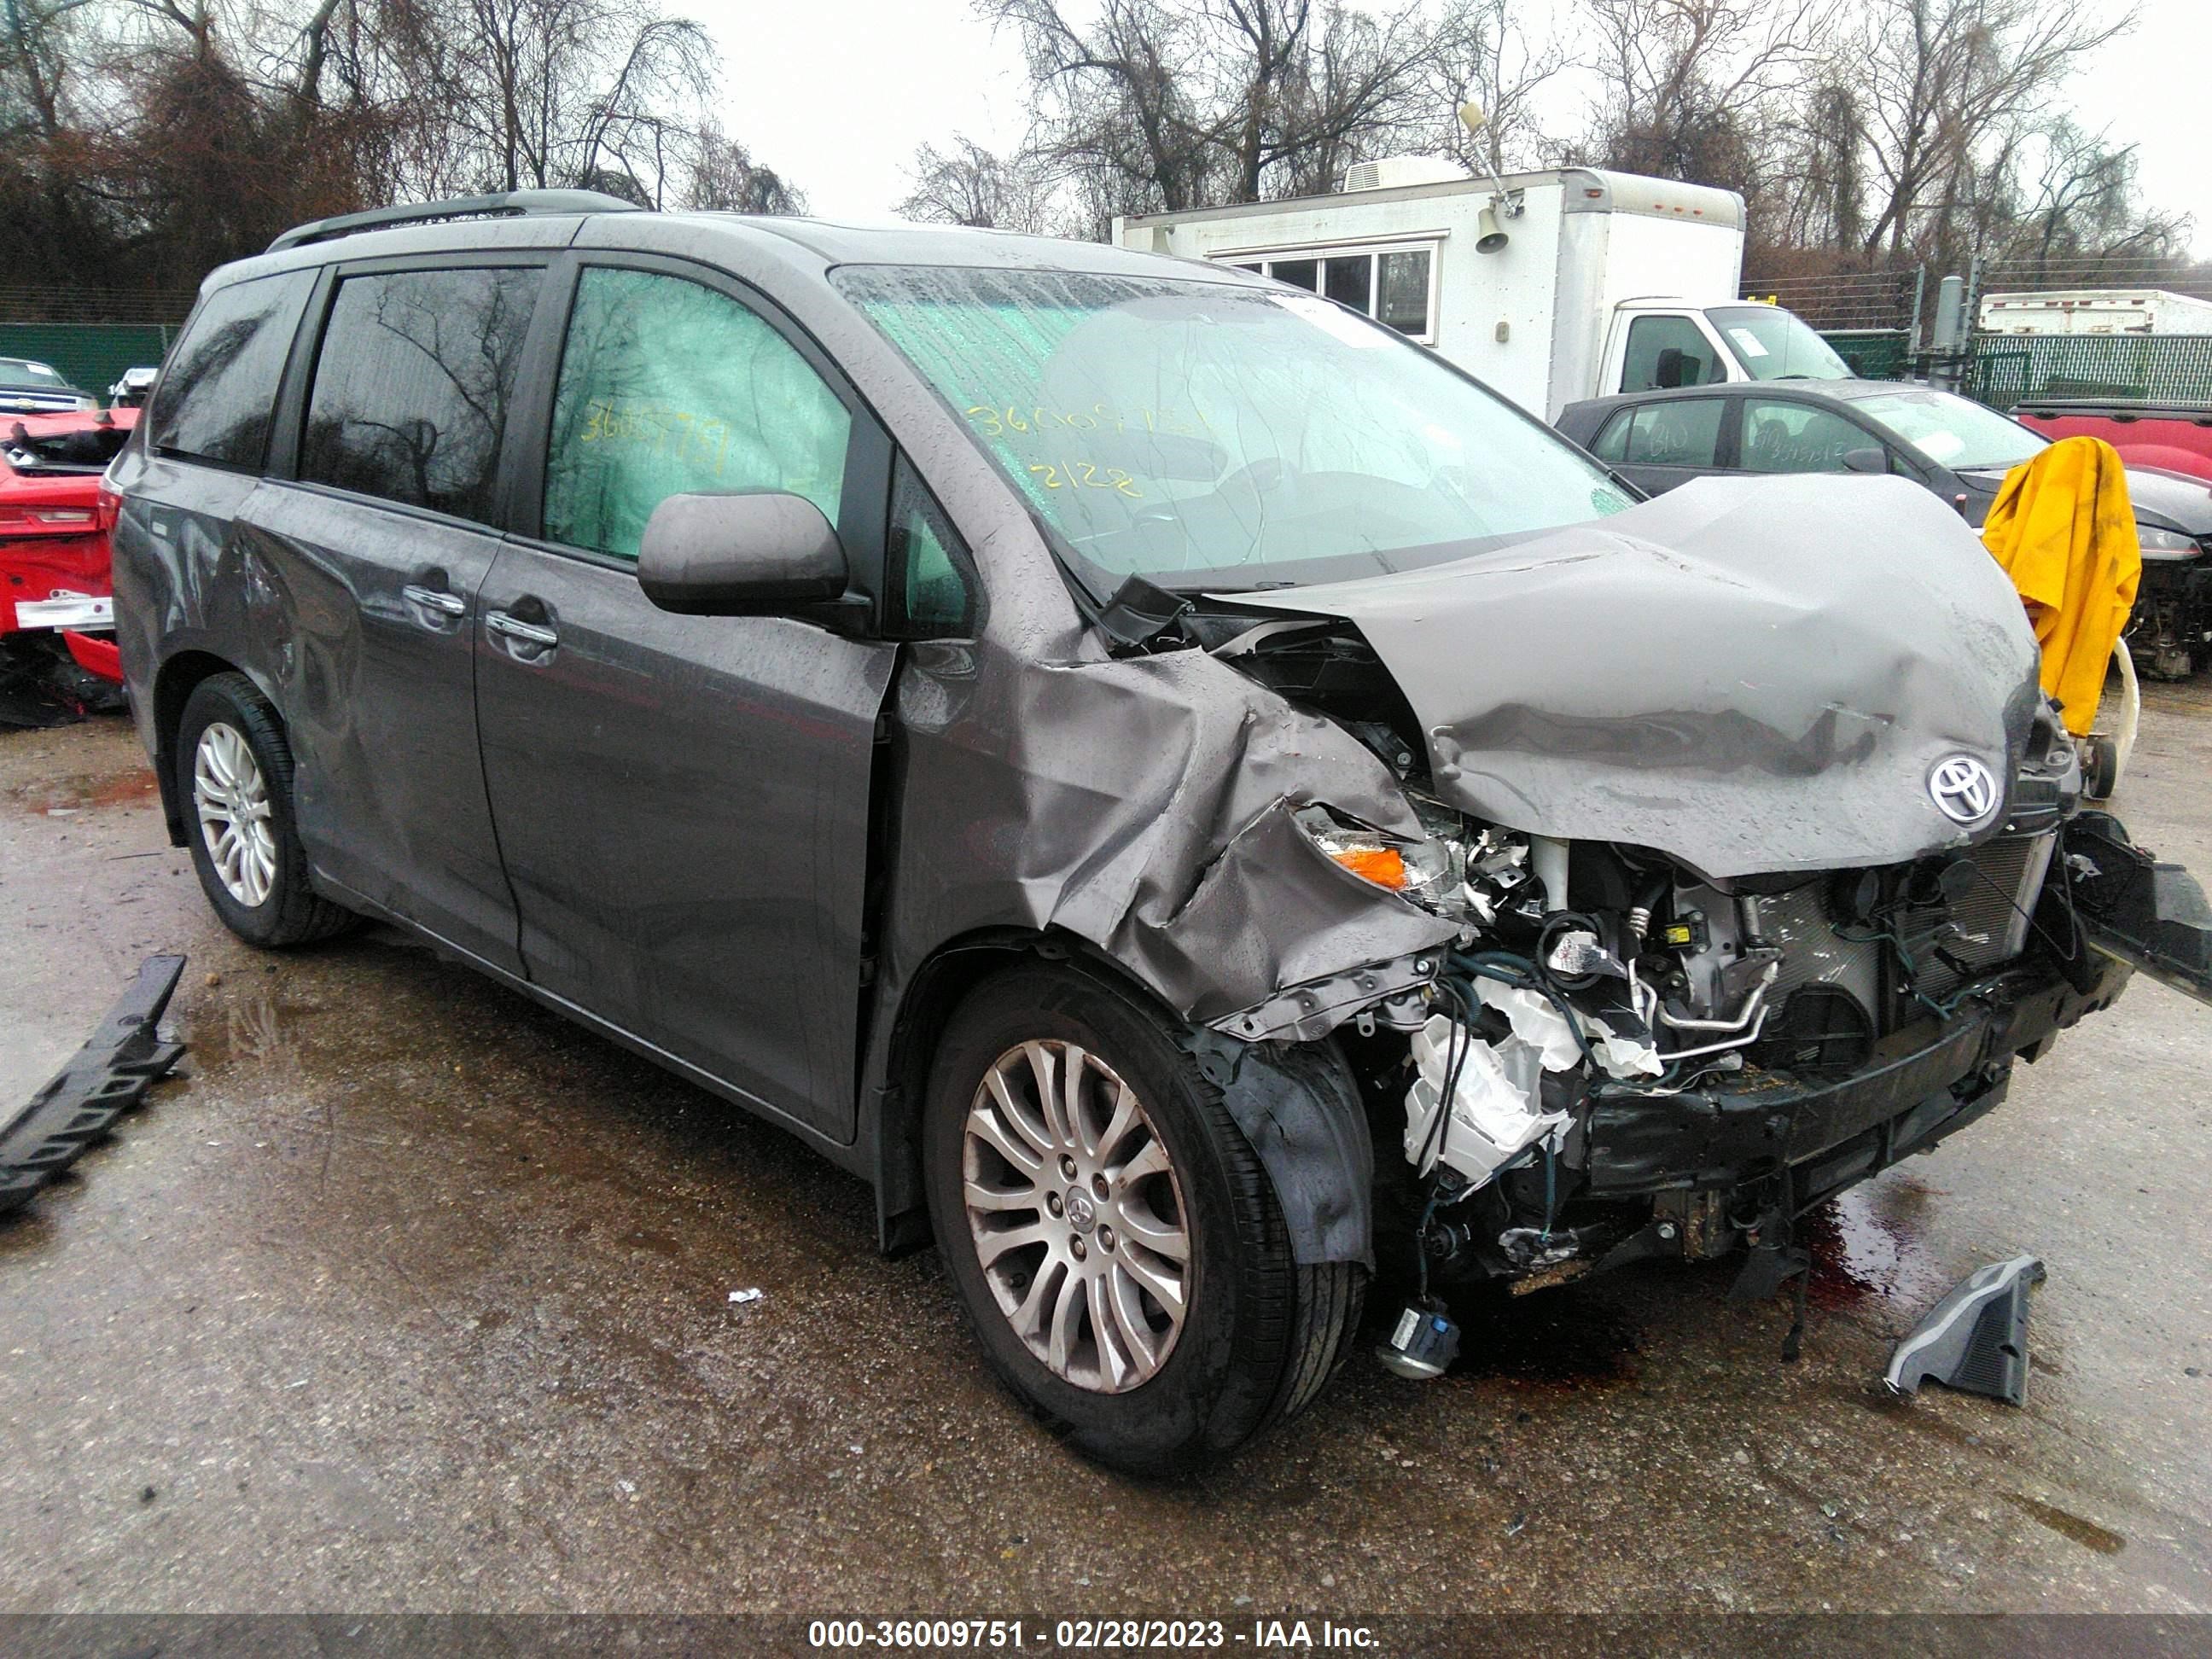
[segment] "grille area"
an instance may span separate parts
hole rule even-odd
[[[1756,906],[1754,934],[1765,943],[1780,947],[1783,953],[1771,1000],[1778,1006],[1799,987],[1816,983],[1834,985],[1850,993],[1869,1011],[1878,1006],[1882,943],[1877,939],[1856,940],[1838,938],[1829,916],[1822,883],[1816,880],[1790,892],[1746,901]]]
[[[1982,876],[1946,908],[1935,907],[1910,915],[1907,939],[1924,938],[1948,920],[1959,932],[1942,943],[1943,951],[1966,966],[1964,975],[1924,948],[1915,951],[1923,965],[1917,979],[1920,991],[1941,998],[1963,981],[2018,956],[2026,945],[2029,922],[2055,842],[2053,835],[2007,837],[1984,843],[1967,856]]]

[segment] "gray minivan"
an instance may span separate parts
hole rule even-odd
[[[1902,481],[1781,478],[1635,503],[1582,454],[1451,367],[1363,316],[1246,274],[1103,247],[980,232],[639,211],[577,193],[527,193],[322,221],[210,277],[131,442],[112,467],[118,641],[171,829],[226,924],[258,945],[296,945],[377,917],[792,1131],[874,1184],[884,1248],[936,1241],[998,1374],[1086,1452],[1143,1471],[1222,1455],[1310,1402],[1353,1345],[1371,1273],[1407,1287],[1377,1334],[1384,1359],[1409,1376],[1443,1369],[1454,1285],[1559,1279],[1641,1257],[1749,1253],[1747,1272],[1784,1279],[1806,1209],[1996,1105],[2015,1060],[2118,994],[2136,963],[2200,991],[2209,982],[2203,896],[2079,802],[2079,766],[2037,683],[2036,646],[2006,580],[1944,505]]]

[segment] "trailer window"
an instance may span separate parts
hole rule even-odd
[[[1437,248],[1427,246],[1286,252],[1255,260],[1249,254],[1223,261],[1236,269],[1258,273],[1347,306],[1422,343],[1434,343],[1432,284]]]

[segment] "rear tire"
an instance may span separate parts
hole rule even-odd
[[[925,1108],[923,1158],[933,1230],[980,1342],[1000,1378],[1048,1426],[1097,1461],[1139,1474],[1181,1474],[1225,1456],[1310,1403],[1347,1354],[1358,1332],[1368,1275],[1358,1263],[1297,1264],[1271,1182],[1220,1097],[1158,1012],[1105,977],[1060,964],[1012,967],[976,987],[951,1019],[936,1055]]]
[[[172,755],[173,775],[182,802],[194,867],[210,902],[224,924],[240,939],[263,948],[282,948],[336,936],[357,924],[359,917],[313,891],[307,855],[296,833],[293,811],[293,761],[283,729],[273,710],[246,676],[231,672],[212,676],[194,687],[183,709]]]

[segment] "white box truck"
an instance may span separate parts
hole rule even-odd
[[[1987,293],[1979,304],[1979,327],[1984,332],[2028,336],[2136,334],[2141,335],[2212,334],[2212,301],[2160,290],[2106,289]]]
[[[1569,402],[1617,392],[1729,380],[1847,377],[1848,368],[1799,319],[1774,307],[1737,299],[1745,240],[1743,198],[1723,189],[1576,167],[1477,179],[1435,158],[1408,157],[1358,164],[1338,195],[1116,219],[1114,240],[1122,246],[1237,265],[1342,301],[1430,346],[1547,422]]]

